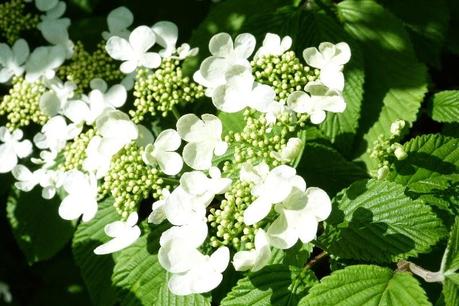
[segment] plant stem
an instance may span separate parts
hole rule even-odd
[[[395,271],[407,272],[407,271],[412,273],[420,277],[425,281],[430,283],[437,282],[443,282],[444,280],[444,275],[442,271],[434,272],[425,269],[409,261],[403,260],[402,260],[397,263],[397,270]]]
[[[310,269],[313,267],[325,258],[328,257],[328,253],[325,251],[323,251],[317,255],[313,258],[306,264],[305,268]]]

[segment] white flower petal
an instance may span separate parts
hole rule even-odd
[[[58,114],[61,108],[61,101],[54,91],[46,91],[40,98],[40,103],[39,101],[40,109],[42,112],[50,117],[52,117]]]
[[[255,48],[256,43],[256,39],[255,38],[252,34],[248,33],[242,33],[237,36],[235,40],[234,46],[234,50],[238,57],[246,59],[252,54]]]
[[[187,114],[179,118],[176,125],[178,133],[182,139],[188,142],[197,142],[202,141],[205,136],[203,132],[205,129],[205,125],[203,121],[198,118],[195,114]]]
[[[212,161],[214,148],[211,142],[201,142],[199,143],[190,143],[186,144],[183,150],[182,154],[183,160],[187,165],[196,170],[205,170],[209,169],[212,165]]]
[[[244,223],[247,225],[252,225],[258,222],[267,216],[271,210],[272,204],[268,199],[261,197],[259,198],[258,198],[247,207],[244,212]]]
[[[35,0],[35,4],[38,10],[45,12],[51,9],[57,5],[59,0]]]
[[[164,57],[169,57],[172,53],[174,51],[175,47],[178,37],[178,30],[177,25],[172,22],[168,21],[162,21],[155,23],[152,27],[153,32],[156,34],[156,39],[158,44],[165,48]]]
[[[262,84],[257,84],[254,88],[250,97],[250,101],[249,106],[261,112],[266,112],[268,111],[270,106],[274,101],[275,97],[275,93],[274,89],[270,86]]]
[[[212,55],[221,57],[225,57],[229,55],[230,55],[233,50],[233,42],[231,36],[227,33],[218,33],[211,38],[209,42],[209,50]]]
[[[14,147],[11,146],[6,144],[2,144],[1,146],[0,144],[0,161],[1,159],[0,168],[0,173],[6,173],[11,171],[17,164],[18,160],[15,152]]]
[[[154,137],[152,133],[144,126],[139,124],[138,126],[137,124],[138,136],[136,140],[137,145],[142,146],[140,147],[145,147],[149,145],[152,145],[154,141]]]
[[[326,117],[326,113],[324,111],[318,110],[319,111],[314,111],[314,112],[310,114],[310,117],[311,123],[315,124],[319,124],[323,122],[324,121]]]
[[[161,63],[161,56],[157,53],[151,52],[147,52],[149,53],[146,53],[142,56],[141,65],[147,68],[149,68],[151,69],[159,67]]]
[[[125,60],[123,61],[130,59],[133,53],[133,49],[129,43],[126,39],[120,37],[114,36],[109,39],[106,44],[105,49],[110,56],[114,59],[119,60]]]
[[[95,255],[100,255],[113,253],[121,250],[129,246],[135,242],[139,238],[141,234],[140,228],[137,226],[129,229],[120,236],[117,237],[98,247],[94,251]]]
[[[117,84],[113,86],[104,94],[104,96],[105,100],[111,105],[116,108],[118,108],[124,105],[126,101],[127,97],[127,92],[124,86]]]
[[[159,134],[155,142],[155,148],[166,151],[173,151],[177,150],[180,146],[181,144],[181,140],[180,136],[176,130],[172,129],[166,129]]]
[[[137,67],[137,63],[136,62],[132,60],[127,60],[129,61],[123,62],[120,66],[121,73],[122,72],[126,74],[129,74],[133,72],[134,72]]]
[[[27,42],[23,39],[18,39],[15,43],[12,48],[13,54],[13,58],[16,64],[21,65],[25,62],[30,53],[29,47]]]
[[[230,257],[230,253],[228,248],[226,247],[219,247],[211,256],[210,254],[209,262],[212,267],[216,272],[220,272],[221,273],[226,270],[227,267],[229,262]]]
[[[133,30],[129,37],[129,43],[134,51],[143,53],[147,51],[154,45],[156,40],[154,32],[147,26],[139,26]]]
[[[134,19],[134,17],[131,11],[127,8],[123,6],[122,6],[115,9],[110,12],[107,18],[107,22],[110,32],[114,33],[118,33],[123,30],[129,27],[133,23]]]
[[[318,220],[321,221],[327,219],[331,212],[332,208],[330,199],[327,193],[323,190],[319,188],[315,187],[311,187],[306,190],[307,200],[307,209],[314,213]]]
[[[282,212],[277,219],[270,225],[267,231],[268,237],[269,235],[270,244],[275,247],[281,249],[287,249],[291,247],[296,243],[298,239],[298,235],[294,228],[289,227],[285,216]]]
[[[175,175],[179,173],[183,167],[183,162],[182,158],[179,153],[174,152],[170,152],[162,151],[157,154],[157,160],[160,167],[163,172],[167,175]]]

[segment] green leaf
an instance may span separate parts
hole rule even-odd
[[[99,203],[99,209],[95,218],[87,223],[81,223],[78,227],[74,235],[72,248],[75,260],[81,271],[83,279],[87,287],[94,305],[109,306],[115,304],[116,300],[115,290],[111,285],[111,278],[114,266],[114,262],[116,255],[95,255],[93,251],[96,247],[104,243],[109,240],[104,231],[104,227],[109,223],[119,220],[119,216],[113,206],[113,199],[109,198]]]
[[[202,295],[196,294],[188,296],[175,296],[167,288],[168,277],[167,273],[161,266],[157,257],[157,252],[159,248],[159,240],[161,233],[167,228],[164,224],[159,226],[152,227],[133,245],[121,251],[116,263],[112,278],[112,282],[116,289],[121,305],[125,306],[138,305],[153,305],[157,306],[168,305],[184,306],[193,305],[198,305],[203,306],[210,305],[210,298]]]
[[[14,235],[19,246],[26,257],[29,264],[48,259],[52,257],[65,246],[72,236],[74,231],[74,226],[71,222],[61,219],[58,214],[59,200],[56,198],[52,200],[46,200],[42,198],[40,190],[37,187],[28,193],[13,189],[7,202],[7,217],[11,226]]]
[[[74,5],[80,9],[88,13],[92,13],[94,9],[94,8],[98,3],[101,0],[70,0],[70,3]]]
[[[430,134],[417,137],[404,144],[403,147],[408,156],[404,160],[395,162],[394,169],[388,177],[388,179],[403,185],[408,186],[412,184],[423,180],[436,178],[441,176],[459,174],[459,139],[436,134]]]
[[[408,185],[405,192],[406,195],[413,199],[419,199],[430,205],[447,212],[452,216],[459,214],[459,175],[445,175],[418,181]]]
[[[415,120],[423,98],[427,90],[426,69],[424,65],[418,63],[408,36],[401,22],[394,16],[372,0],[346,0],[337,5],[339,19],[344,23],[345,30],[355,39],[360,42],[364,54],[365,72],[364,99],[359,129],[359,133],[363,135],[363,140],[358,143],[356,155],[360,155],[370,169],[376,168],[376,162],[369,157],[365,150],[381,135],[389,136],[391,123],[398,119],[402,119],[410,123]]]
[[[221,121],[223,126],[223,135],[224,135],[228,134],[229,130],[235,133],[240,132],[244,129],[245,123],[244,117],[243,115],[243,111],[235,113],[230,113],[220,112],[218,113],[218,117]]]
[[[324,277],[319,284],[313,287],[308,295],[300,301],[299,306],[328,305],[352,306],[361,305],[413,306],[431,305],[427,298],[425,293],[416,279],[406,272],[394,272],[389,269],[371,265],[355,265],[334,272],[329,276]]]
[[[443,293],[446,306],[455,306],[459,305],[459,274],[455,272],[455,274],[448,275],[445,280],[442,293]]]
[[[459,269],[459,217],[457,217],[451,231],[444,257],[442,264],[442,270],[445,271],[445,274],[451,274],[455,272]]]
[[[268,266],[257,272],[251,273],[246,277],[238,281],[236,285],[221,302],[220,306],[239,306],[243,305],[260,306],[268,305],[281,306],[297,305],[298,301],[307,294],[308,291],[317,281],[312,271],[301,268],[278,264]]]
[[[335,197],[333,201],[333,210],[326,222],[326,228],[324,234],[319,237],[319,242],[332,254],[347,259],[354,259],[372,262],[392,262],[429,251],[439,240],[445,236],[446,231],[441,221],[432,211],[430,207],[421,201],[413,201],[404,194],[404,187],[393,182],[373,180],[356,182]]]
[[[303,176],[309,186],[319,186],[331,195],[335,195],[339,191],[348,186],[353,182],[360,179],[367,178],[368,176],[364,170],[355,164],[345,159],[341,154],[331,147],[320,143],[310,143],[306,142],[301,162],[299,163],[298,170],[299,174]]]
[[[438,68],[440,65],[440,57],[443,44],[448,28],[449,16],[449,12],[447,4],[445,0],[437,0],[433,6],[431,0],[406,0],[402,1],[394,0],[377,0],[385,7],[402,20],[413,44],[417,55],[420,60],[428,65],[432,65]]]
[[[447,91],[443,91],[435,94],[429,108],[430,114],[432,118],[436,121],[441,122],[445,122],[450,123],[459,122],[459,90],[451,90]]]

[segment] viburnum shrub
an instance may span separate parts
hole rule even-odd
[[[421,61],[438,68],[442,43],[448,39],[447,1],[438,15],[428,13],[429,2],[420,0],[419,17],[396,1],[370,0],[323,1],[229,0],[213,5],[209,14],[186,43],[179,39],[181,30],[173,21],[153,20],[139,25],[127,3],[110,11],[93,47],[71,37],[73,23],[65,16],[68,3],[91,10],[98,1],[11,0],[0,5],[0,78],[2,94],[0,102],[0,170],[7,217],[18,244],[30,264],[53,258],[72,241],[73,258],[81,272],[87,290],[94,305],[459,305],[459,235],[458,142],[459,94],[456,90],[440,91],[429,85],[428,71]],[[7,304],[26,299],[15,294],[23,290],[4,271],[0,268],[0,296]]]

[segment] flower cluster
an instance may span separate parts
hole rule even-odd
[[[44,199],[61,196],[59,214],[63,219],[89,221],[97,214],[99,200],[111,197],[121,219],[105,226],[105,233],[113,239],[93,250],[98,255],[116,252],[134,243],[141,235],[138,210],[147,200],[153,205],[147,222],[158,224],[167,221],[171,226],[161,234],[158,258],[161,266],[171,274],[168,285],[173,293],[179,295],[208,292],[218,286],[230,262],[237,271],[259,271],[270,261],[273,248],[288,249],[298,242],[307,243],[315,239],[319,223],[327,218],[331,210],[330,198],[321,188],[309,187],[293,166],[305,144],[300,133],[306,124],[322,124],[328,112],[343,112],[346,106],[342,93],[344,86],[343,66],[350,60],[350,49],[346,43],[325,43],[303,50],[303,61],[290,50],[292,39],[269,33],[257,49],[254,35],[243,33],[233,39],[228,33],[215,34],[209,42],[210,57],[203,60],[193,76],[185,75],[181,67],[183,60],[198,53],[186,43],[178,46],[178,28],[173,22],[163,21],[130,29],[133,22],[132,13],[125,7],[116,8],[107,18],[108,31],[102,33],[103,43],[95,53],[89,54],[81,43],[73,44],[66,32],[71,21],[63,16],[66,3],[56,0],[36,0],[35,4],[43,16],[36,26],[50,46],[37,46],[31,53],[26,41],[20,38],[11,47],[5,44],[0,45],[0,82],[14,85],[1,104],[0,116],[5,116],[8,123],[0,129],[0,173],[11,172],[16,179],[15,187],[26,192],[40,185]],[[179,114],[178,110],[198,101],[216,107],[218,114]],[[219,115],[238,116],[242,127],[237,131],[227,128]],[[41,128],[30,140],[23,140],[23,132],[18,128],[28,127],[33,122]],[[31,155],[31,170],[17,161]],[[162,124],[162,118],[174,114],[175,124]]]

